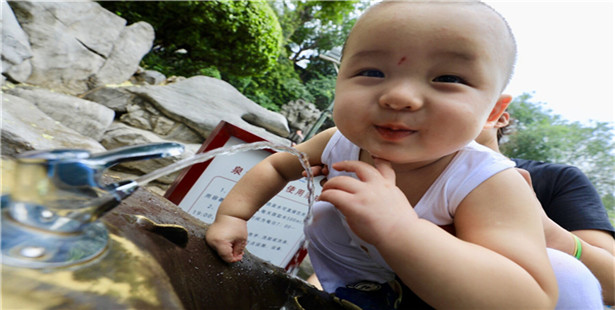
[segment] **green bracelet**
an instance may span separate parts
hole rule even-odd
[[[573,237],[575,241],[575,248],[573,256],[577,259],[579,260],[581,259],[582,251],[582,245],[580,239],[576,236],[577,235],[571,234]]]

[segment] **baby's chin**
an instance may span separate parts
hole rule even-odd
[[[411,169],[431,164],[452,154],[439,154],[438,156],[431,154],[430,155],[413,153],[410,151],[398,151],[396,152],[379,152],[369,153],[371,156],[371,164],[373,164],[376,158],[381,160],[390,162],[392,166],[396,169],[400,169],[404,170],[404,168]]]
[[[402,154],[393,154],[389,152],[376,152],[372,153],[368,151],[367,153],[370,155],[371,159],[371,163],[373,163],[375,159],[376,160],[380,160],[389,162],[392,164],[396,164],[401,165],[406,164],[410,164],[414,162],[414,159],[409,157]]]

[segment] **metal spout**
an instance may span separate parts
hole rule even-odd
[[[106,227],[96,220],[117,206],[138,188],[138,182],[129,180],[111,184],[103,184],[102,177],[104,170],[121,162],[180,155],[184,148],[180,143],[159,143],[146,145],[122,148],[98,154],[92,154],[84,150],[58,150],[27,152],[16,158],[12,173],[12,183],[7,193],[2,193],[2,209],[1,230],[2,260],[4,264],[29,268],[44,268],[66,266],[87,261],[100,255],[107,246],[108,234]]]
[[[92,154],[83,150],[58,150],[27,152],[16,158],[15,177],[10,195],[11,204],[9,206],[11,217],[24,224],[54,231],[77,232],[82,225],[67,222],[76,221],[83,225],[94,221],[117,205],[139,187],[135,181],[125,181],[113,184],[103,184],[102,175],[107,168],[122,162],[179,155],[183,150],[183,145],[176,143],[159,143],[139,146],[121,148],[102,153]]]

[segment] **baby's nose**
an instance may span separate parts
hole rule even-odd
[[[399,84],[392,85],[383,92],[379,99],[379,104],[385,108],[403,111],[414,111],[420,109],[423,105],[422,97],[418,88],[413,86],[409,83],[397,83]]]

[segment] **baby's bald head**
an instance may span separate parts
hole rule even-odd
[[[498,59],[497,63],[501,66],[502,79],[500,92],[503,91],[512,77],[516,61],[517,49],[516,41],[509,25],[503,16],[498,12],[488,5],[480,1],[454,1],[446,0],[424,1],[407,0],[403,1],[395,0],[385,0],[372,6],[365,11],[351,31],[345,44],[342,53],[342,58],[346,46],[351,39],[353,34],[365,20],[369,18],[372,13],[389,6],[402,5],[415,5],[419,6],[432,5],[439,5],[458,6],[467,10],[465,11],[460,10],[460,12],[474,12],[474,14],[464,16],[467,18],[479,18],[483,26],[489,28],[491,36],[491,41],[495,47],[496,55],[492,56]],[[459,18],[465,17],[460,13]]]

